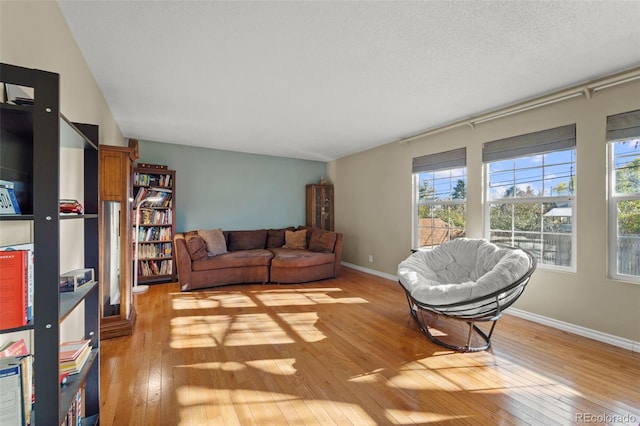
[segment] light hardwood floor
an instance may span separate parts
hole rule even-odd
[[[428,341],[409,314],[405,296],[397,283],[343,267],[341,278],[300,285],[244,285],[181,294],[176,283],[150,286],[150,292],[134,297],[138,317],[133,336],[101,341],[101,425],[322,425],[407,425],[412,424],[473,425],[503,425],[640,424],[640,354],[614,347],[507,315],[497,323],[491,350],[478,353],[454,353]],[[456,333],[448,324],[441,324],[442,332]]]

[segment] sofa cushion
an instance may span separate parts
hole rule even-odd
[[[213,257],[208,257],[205,259],[192,262],[192,271],[202,271],[229,268],[237,268],[257,266],[269,266],[274,253],[264,249],[255,249],[253,250],[245,250],[228,253]]]
[[[319,229],[315,228],[312,232],[308,247],[310,251],[319,252],[329,253],[334,251],[335,244],[337,235],[333,232],[324,231]]]
[[[285,243],[285,229],[269,229],[268,234],[266,248],[282,247]]]
[[[325,253],[313,252],[308,250],[288,249],[283,247],[278,249],[279,248],[270,249],[274,255],[271,265],[274,267],[287,268],[295,268],[313,266],[335,262],[335,257],[334,253]]]
[[[221,229],[215,229],[211,230],[198,230],[198,235],[205,241],[206,245],[206,250],[209,256],[217,256],[222,254],[227,253],[227,244]]]
[[[307,247],[306,235],[307,231],[305,230],[296,231],[286,230],[285,233],[285,243],[281,248],[296,249],[306,249]]]
[[[228,231],[228,245],[227,247],[229,251],[260,249],[265,249],[267,238],[267,229],[261,230],[239,231]]]
[[[186,239],[186,244],[187,250],[192,260],[199,260],[207,258],[207,253],[206,244],[203,238],[196,234],[191,234],[190,238]]]

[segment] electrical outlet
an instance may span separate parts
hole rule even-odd
[[[368,257],[369,264],[370,263],[374,262],[373,261],[373,255],[370,254]]]

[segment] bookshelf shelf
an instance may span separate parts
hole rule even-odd
[[[33,214],[2,214],[4,215],[0,215],[0,221],[31,221],[35,218]]]
[[[60,293],[59,318],[62,322],[87,296],[91,291],[97,292],[98,288],[98,283],[94,281],[93,283],[87,284],[78,290],[73,292]]]
[[[132,214],[134,230],[134,245],[132,252],[135,258],[135,241],[137,237],[139,254],[138,261],[138,283],[145,283],[175,281],[176,277],[175,255],[173,244],[173,237],[175,233],[175,171],[163,166],[148,165],[138,164],[138,167],[134,168],[133,187],[134,200]],[[136,206],[141,200],[152,196],[162,197],[162,201],[144,204],[140,209],[140,219],[138,235],[135,235]],[[164,252],[164,256],[157,255]]]

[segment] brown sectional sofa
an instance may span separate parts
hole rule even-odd
[[[182,291],[233,284],[250,283],[299,283],[337,277],[340,270],[343,234],[339,233],[304,227],[283,229],[237,231],[203,230],[178,233],[174,236],[179,281]],[[294,241],[295,236],[299,237]]]

